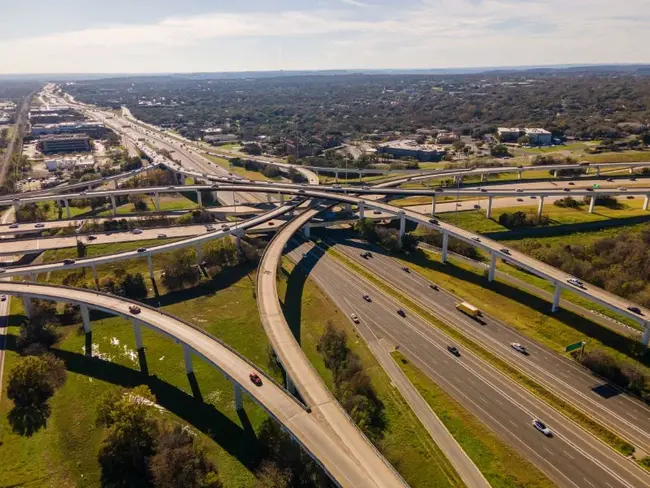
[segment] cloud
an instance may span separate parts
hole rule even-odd
[[[343,3],[354,6],[366,8],[373,7],[373,5],[357,0],[339,0]]]

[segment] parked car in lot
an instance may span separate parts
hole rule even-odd
[[[460,357],[461,356],[459,351],[457,347],[453,346],[449,345],[451,346],[447,346],[448,351],[452,354],[458,357]]]
[[[552,432],[544,423],[539,420],[535,419],[533,419],[532,423],[535,429],[536,429],[548,437],[552,437]]]

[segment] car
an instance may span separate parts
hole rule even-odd
[[[565,187],[564,189],[563,187],[563,191],[568,192],[570,192],[570,189]]]
[[[351,320],[356,324],[359,324],[360,322],[360,320],[358,316],[354,313],[353,312],[350,316]]]
[[[436,192],[444,192],[444,189],[441,187],[437,187],[433,190]]]
[[[605,181],[609,182],[613,182],[616,181],[612,178],[609,178]]]
[[[627,309],[628,310],[634,313],[639,315],[643,315],[641,311],[638,307],[634,306],[628,306]]]
[[[531,194],[530,199],[537,199],[537,196],[533,195],[532,196]]]
[[[525,200],[522,198],[517,198],[516,201],[518,202],[522,202]]]
[[[222,223],[221,228],[225,230],[229,229],[229,225],[225,224],[223,224]]]
[[[362,252],[364,253],[360,253],[360,256],[365,259],[369,259],[367,258],[369,257],[367,252]]]
[[[35,228],[44,228],[45,226],[45,224],[43,223],[37,223],[36,225],[35,223]]]
[[[80,195],[87,195],[88,191],[87,193],[87,190],[83,190],[85,191],[80,192]]]
[[[476,242],[481,242],[479,237],[475,236],[471,237],[471,241],[472,240]]]
[[[20,202],[20,198],[13,198],[12,201],[15,202]]]
[[[219,187],[219,185],[215,183],[216,184],[212,184],[211,187],[211,188],[216,189],[220,188]]]
[[[212,232],[216,230],[214,226],[212,225],[206,225],[206,231],[211,232]]]
[[[97,236],[93,235],[89,235],[88,234],[87,239],[93,241],[91,240],[96,240],[97,238]]]
[[[175,186],[171,185],[166,188],[168,189],[175,189]]]
[[[515,192],[519,193],[523,193],[524,191],[523,189],[519,188],[515,190],[517,191]]]
[[[575,185],[575,182],[571,182],[573,181],[569,182],[568,181],[568,185],[573,186]]]
[[[430,220],[429,218],[429,223],[433,224],[434,225],[439,225],[439,221],[437,219],[431,218]]]
[[[139,307],[135,305],[130,305],[129,308],[130,313],[134,314],[136,315],[140,313],[141,311],[140,307]]]
[[[147,250],[146,248],[142,247],[138,248],[137,247],[137,252],[139,253],[146,252]]]
[[[480,209],[482,207],[478,204],[476,204],[472,206],[474,207],[472,208],[476,209]]]
[[[340,184],[337,184],[333,185],[333,188],[341,188],[341,185]]]
[[[376,209],[374,211],[373,209],[373,214],[376,215],[380,215],[381,213],[381,211]]]
[[[586,188],[585,190],[588,192],[592,192],[595,190],[592,188]]]
[[[15,229],[19,227],[19,224],[15,223],[10,225],[9,226],[10,229]]]
[[[6,269],[2,268],[0,268],[0,274],[5,273],[6,271]]]
[[[410,273],[410,269],[407,267],[402,267],[402,270],[407,273]]]
[[[447,348],[449,352],[457,357],[459,357],[461,356],[460,352],[456,346],[452,346],[450,344]]]
[[[526,347],[519,343],[514,343],[514,342],[510,344],[511,348],[523,354],[527,354],[527,352]]]
[[[631,181],[633,182],[637,180],[637,178],[635,177],[631,177],[630,180]]]
[[[167,237],[168,236],[164,233],[158,233],[157,236],[157,238],[162,239]]]
[[[371,297],[367,294],[364,294],[363,297],[364,300],[368,302],[372,302],[372,301]]]
[[[487,192],[488,190],[484,188],[481,188],[480,191],[483,192]]]
[[[628,195],[627,197],[626,195],[626,199],[630,200],[636,198],[632,195]]]
[[[432,289],[438,291],[439,289],[439,288],[436,284],[432,283],[430,283],[429,286]]]
[[[73,259],[65,259],[63,262],[64,265],[70,265],[75,263],[75,260]]]
[[[627,191],[627,188],[623,187],[619,187],[618,190],[621,191]]]
[[[299,188],[298,193],[305,193],[305,190],[304,189],[300,189]]]
[[[249,374],[249,378],[252,383],[256,386],[260,387],[263,383],[261,378],[260,377],[257,373],[252,372]]]
[[[134,229],[133,230],[133,234],[142,234],[143,231],[141,229],[137,228],[136,228]]]
[[[570,278],[566,280],[568,281],[567,282],[572,285],[580,288],[584,288],[584,283],[581,281],[575,278]]]
[[[533,418],[532,423],[533,427],[548,437],[552,437],[552,432],[544,423],[539,420]]]
[[[5,301],[7,300],[7,296],[5,295],[1,295],[0,297],[0,301],[4,302]]]
[[[505,254],[508,255],[512,254],[511,253],[509,249],[505,248],[501,248],[500,251]]]
[[[398,309],[397,312],[397,314],[401,316],[401,317],[405,317],[406,315],[403,309]]]

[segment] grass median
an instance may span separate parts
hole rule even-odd
[[[449,336],[533,394],[541,400],[551,406],[614,449],[624,455],[628,455],[634,452],[635,447],[595,420],[533,380],[490,352],[477,342],[463,334],[457,329],[441,321],[437,317],[383,280],[376,277],[335,249],[329,248],[327,252],[368,281],[372,283],[385,293],[391,296],[407,307],[444,332]]]

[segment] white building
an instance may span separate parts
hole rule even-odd
[[[497,131],[498,135],[501,142],[516,142],[522,134],[523,130],[519,128],[498,127]]]
[[[79,168],[93,168],[95,163],[93,157],[72,157],[70,158],[60,158],[46,159],[45,164],[48,171],[54,171],[66,169]]]
[[[529,138],[531,146],[532,144],[537,146],[542,145],[552,145],[552,136],[551,132],[541,128],[526,128],[525,133]]]

